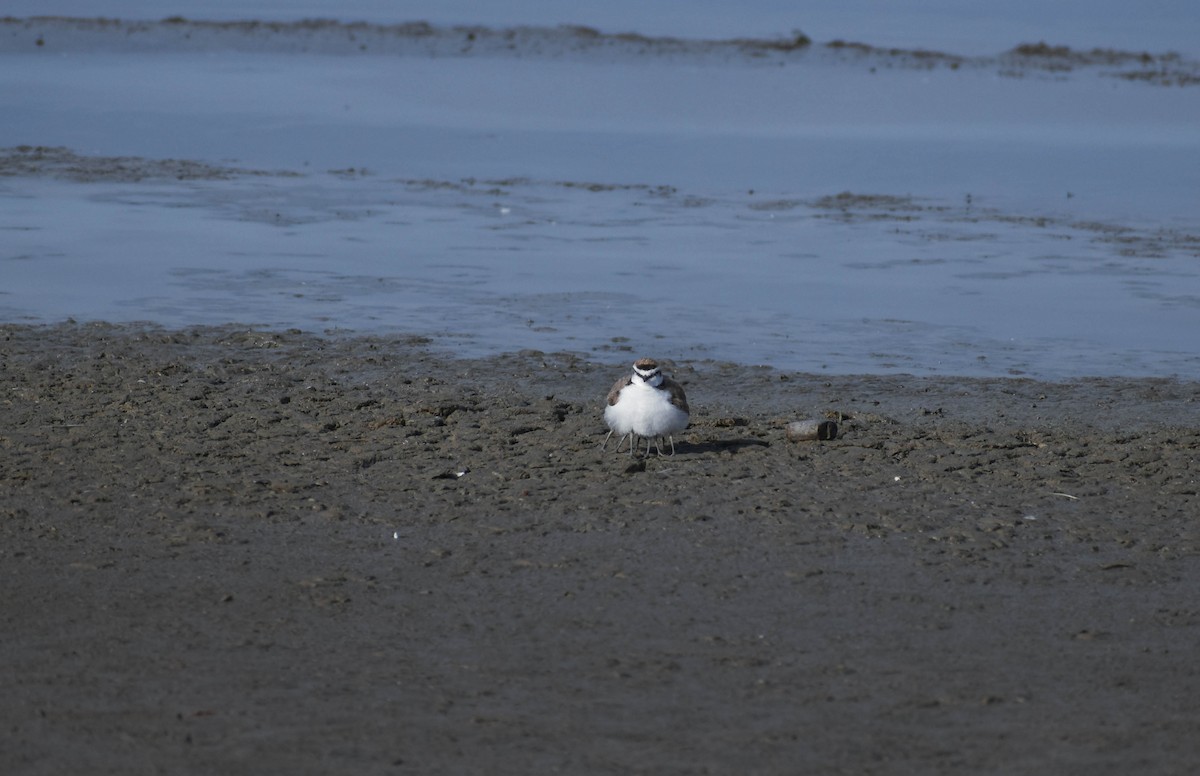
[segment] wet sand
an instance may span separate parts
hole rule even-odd
[[[48,327],[0,326],[0,542],[4,583],[0,770],[6,773],[847,773],[1188,773],[1200,758],[1200,570],[1196,456],[1200,448],[1200,384],[1167,380],[1096,379],[1054,384],[1023,380],[805,375],[723,363],[669,364],[690,397],[694,419],[672,459],[601,452],[603,392],[639,354],[613,350],[595,361],[539,351],[465,362],[430,351],[421,339],[324,337],[223,328],[180,331],[74,324]],[[807,418],[836,419],[841,435],[827,442],[787,442],[785,423]]]

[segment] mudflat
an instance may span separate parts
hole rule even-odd
[[[604,363],[570,354],[526,352],[479,360],[455,360],[418,338],[317,336],[308,333],[68,324],[0,327],[0,624],[0,771],[11,774],[108,773],[921,773],[1188,774],[1200,760],[1200,485],[1200,384],[1164,379],[1028,380],[815,375],[718,362],[665,364],[687,390],[693,417],[672,458],[601,451],[603,394],[641,353],[605,352]],[[835,420],[836,440],[788,442],[788,421]]]

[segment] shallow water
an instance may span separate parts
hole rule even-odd
[[[746,194],[722,200],[649,187],[613,188],[524,181],[465,184],[323,175],[170,183],[22,182],[5,207],[9,251],[4,263],[10,291],[0,298],[0,316],[8,320],[149,320],[170,326],[238,321],[261,326],[428,334],[468,356],[529,347],[594,354],[651,352],[675,359],[714,358],[814,371],[1032,375],[1056,378],[1090,373],[1200,375],[1192,347],[1200,297],[1186,289],[1196,282],[1196,258],[1175,237],[1065,219],[1021,218],[975,205],[928,203],[908,198],[837,197],[811,200],[777,200]],[[121,249],[97,251],[95,241]]]
[[[588,50],[576,32],[554,33],[523,50],[447,56],[401,50],[395,55],[348,56],[330,36],[320,53],[292,53],[287,32],[253,41],[267,53],[215,52],[236,42],[236,31],[195,29],[213,40],[176,53],[178,27],[116,35],[51,26],[41,31],[51,51],[9,51],[0,84],[14,106],[0,145],[64,146],[70,151],[8,152],[0,180],[0,320],[147,320],[170,326],[240,321],[248,325],[427,335],[467,356],[526,348],[573,351],[614,361],[645,353],[675,359],[715,358],[808,371],[1069,377],[1092,374],[1200,376],[1194,333],[1200,321],[1200,181],[1196,86],[1159,87],[1090,69],[1009,73],[988,59],[935,69],[883,52],[860,61],[832,50],[744,59],[727,52]],[[160,159],[194,160],[209,167],[170,169]]]

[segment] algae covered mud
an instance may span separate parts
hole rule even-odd
[[[1102,773],[1183,772],[1200,757],[1194,648],[1200,627],[1194,592],[1200,577],[1196,516],[1200,386],[1190,382],[1107,378],[1060,384],[1008,379],[818,376],[715,362],[667,365],[688,391],[694,419],[672,458],[601,454],[603,392],[629,365],[533,351],[485,359],[454,359],[410,338],[320,338],[295,332],[62,325],[1,329],[4,425],[0,426],[0,531],[5,579],[3,669],[6,773],[109,772],[183,768],[258,773],[265,763],[302,772],[768,772],[962,772],[1033,766]],[[789,443],[786,422],[808,416],[838,418],[837,440]]]

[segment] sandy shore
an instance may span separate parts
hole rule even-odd
[[[480,361],[447,360],[415,339],[339,339],[223,328],[185,331],[67,325],[0,328],[0,536],[4,582],[0,771],[12,774],[105,773],[932,773],[1187,774],[1200,759],[1200,499],[1200,385],[1166,380],[1030,381],[804,375],[719,363],[669,365],[688,391],[694,419],[674,458],[639,460],[600,451],[602,394],[637,355],[614,351],[604,366],[567,355],[529,352]],[[842,434],[832,442],[788,443],[783,424],[806,417],[837,418]]]

